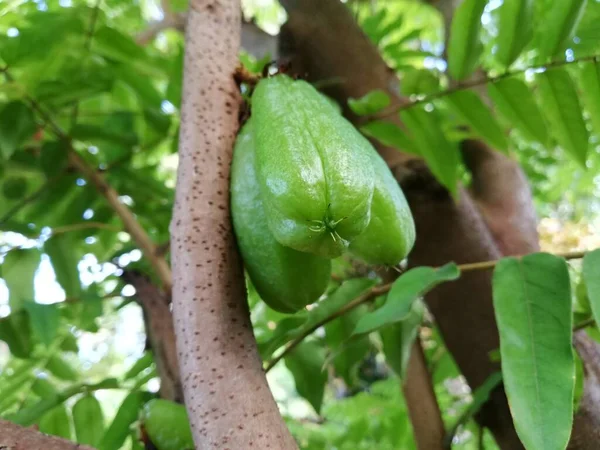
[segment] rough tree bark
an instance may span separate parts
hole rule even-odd
[[[170,295],[163,291],[146,276],[137,272],[125,270],[122,276],[124,281],[131,284],[136,289],[136,299],[142,308],[146,333],[153,355],[160,381],[160,397],[166,399],[180,403],[184,402],[183,393],[177,356],[174,327],[170,307]]]
[[[242,268],[231,229],[229,213],[229,168],[233,146],[238,126],[238,112],[241,98],[233,77],[237,65],[240,35],[240,0],[197,0],[190,3],[186,33],[182,114],[179,154],[180,158],[173,220],[171,224],[171,250],[174,277],[173,308],[178,354],[186,404],[196,445],[200,449],[245,449],[254,448],[293,449],[297,448],[283,421],[267,384],[250,323]]]
[[[314,0],[294,1],[290,0],[283,3],[288,9],[289,19],[281,36],[293,50],[295,67],[308,75],[311,80],[341,80],[325,91],[345,106],[347,97],[359,97],[374,89],[383,89],[391,96],[395,105],[404,102],[397,94],[397,79],[381,58],[377,50],[360,31],[345,6],[334,0]],[[393,149],[378,146],[378,149],[395,172],[407,195],[417,224],[417,242],[411,257],[411,264],[436,265],[452,260],[463,263],[499,258],[501,253],[470,195],[463,190],[458,202],[454,202],[444,189],[435,181],[422,161],[415,160]],[[498,365],[490,361],[489,352],[498,348],[498,337],[491,301],[491,272],[473,272],[463,276],[459,282],[445,284],[431,293],[427,300],[445,339],[446,344],[472,387],[476,388],[493,372],[498,370]],[[483,409],[479,420],[493,432],[502,449],[515,449],[521,446],[513,427],[505,396],[500,388],[492,396],[490,401]],[[399,117],[393,117],[389,119],[399,125]],[[346,111],[347,116],[352,120],[357,119]]]
[[[94,450],[90,447],[81,445],[65,439],[46,435],[31,428],[22,427],[8,421],[0,420],[0,449],[13,450],[32,450],[36,449],[53,450]]]

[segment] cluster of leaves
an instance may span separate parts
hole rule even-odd
[[[127,441],[131,448],[142,448],[133,425],[143,404],[155,395],[147,391],[147,381],[157,378],[152,355],[147,352],[127,372],[120,363],[107,358],[90,368],[83,364],[78,343],[80,337],[106,329],[108,317],[117,316],[132,300],[121,295],[124,283],[119,277],[122,267],[150,272],[114,212],[101,193],[79,173],[70,161],[69,152],[76,152],[112,185],[157,244],[167,241],[173,197],[173,168],[161,163],[176,151],[182,65],[182,36],[176,35],[165,38],[162,48],[138,46],[130,32],[146,27],[142,8],[150,6],[147,2],[126,3],[107,0],[92,7],[81,1],[67,7],[58,2],[4,2],[0,7],[0,79],[0,214],[2,278],[9,293],[9,314],[0,319],[0,339],[6,343],[10,354],[0,370],[0,415],[22,425],[39,424],[39,430],[100,448],[118,449]],[[63,293],[34,288],[36,274],[48,270],[49,261]],[[115,414],[94,393],[116,391],[127,396]]]
[[[421,28],[420,23],[430,24],[431,6],[391,8],[382,4],[374,15],[359,6],[359,17],[366,32],[401,78],[401,93],[414,100],[398,112],[404,128],[391,124],[386,118],[396,114],[398,109],[388,107],[390,101],[383,92],[372,92],[356,106],[350,105],[357,114],[365,115],[368,121],[361,130],[386,144],[424,157],[439,180],[452,192],[456,192],[457,182],[462,172],[459,142],[472,136],[485,141],[495,150],[513,154],[520,160],[533,184],[537,199],[547,203],[560,201],[566,190],[577,193],[580,210],[594,188],[594,177],[598,170],[598,136],[600,132],[600,113],[597,106],[600,101],[600,68],[595,57],[600,55],[600,46],[594,36],[595,22],[600,16],[598,3],[579,0],[561,2],[558,8],[543,0],[510,0],[493,6],[485,0],[464,0],[456,10],[449,32],[448,48],[444,48],[439,37]]]
[[[169,32],[148,48],[137,45],[133,36],[144,27],[144,2],[102,1],[100,7],[78,2],[67,8],[54,1],[0,4],[0,66],[4,80],[0,87],[0,229],[4,234],[2,277],[10,294],[10,313],[0,320],[0,339],[8,344],[11,356],[0,372],[0,415],[23,425],[39,424],[41,430],[107,449],[140,446],[132,427],[143,404],[151,397],[146,382],[156,375],[151,353],[145,353],[125,374],[92,377],[77,364],[77,337],[98,331],[100,319],[115,314],[131,300],[123,299],[119,265],[152,274],[146,263],[131,256],[135,246],[103,196],[69,162],[69,152],[76,152],[112,185],[156,244],[166,242],[173,198],[175,152],[177,145],[183,56],[181,35]],[[500,151],[512,152],[523,161],[539,201],[554,201],[565,191],[580,193],[592,187],[598,159],[595,145],[600,128],[600,70],[594,60],[559,66],[567,58],[585,58],[599,51],[594,25],[600,16],[598,2],[565,1],[560,8],[548,7],[549,0],[505,0],[497,10],[486,10],[486,1],[464,0],[453,23],[445,73],[442,19],[430,6],[416,2],[395,2],[374,8],[355,1],[360,24],[401,78],[401,92],[418,102],[399,113],[405,129],[376,116],[389,113],[390,98],[380,91],[350,102],[350,107],[368,121],[361,130],[389,145],[423,156],[442,183],[454,192],[461,169],[458,142],[474,135]],[[312,308],[289,317],[268,309],[249,287],[252,316],[261,354],[269,366],[281,356],[295,383],[296,392],[312,406],[319,419],[309,421],[291,413],[287,423],[303,448],[414,448],[410,423],[400,390],[412,344],[420,330],[450,440],[463,448],[475,448],[476,424],[471,418],[501,377],[494,375],[478,392],[452,392],[447,385],[461,376],[428,317],[421,297],[437,284],[455,280],[461,272],[453,263],[441,268],[419,267],[404,274],[389,288],[337,316],[337,312],[376,289],[380,280],[373,273],[355,273],[346,261],[337,261],[336,276],[324,298]],[[494,297],[502,341],[503,378],[517,418],[520,436],[529,448],[551,448],[569,435],[571,414],[581,392],[581,377],[570,344],[573,325],[600,315],[597,252],[587,256],[574,303],[565,260],[545,254],[500,262],[494,280]],[[50,261],[65,297],[35,302],[34,277],[44,259]],[[106,427],[106,409],[94,392],[118,389],[128,394]],[[495,82],[486,84],[488,104],[473,91],[454,88],[482,67],[473,77],[497,77]],[[81,261],[88,254],[112,269],[84,282]],[[12,248],[16,233],[31,240],[22,248]],[[241,59],[258,72],[262,64],[245,55]],[[578,173],[579,190],[572,189],[572,173]],[[51,124],[58,126],[70,139],[58,137]],[[183,11],[186,2],[176,1],[172,8]],[[481,27],[484,16],[497,26]],[[541,357],[540,347],[556,350]],[[525,71],[530,66],[548,70]]]

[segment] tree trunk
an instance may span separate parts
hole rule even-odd
[[[282,3],[288,10],[289,19],[282,32],[282,51],[293,51],[292,66],[308,76],[311,81],[339,81],[325,91],[345,108],[347,97],[359,97],[374,89],[382,89],[390,95],[394,104],[401,104],[404,100],[397,95],[397,79],[381,58],[378,52],[355,23],[346,7],[335,0],[289,0]],[[499,258],[501,253],[469,193],[462,189],[459,201],[455,202],[434,179],[424,163],[390,148],[378,146],[378,150],[394,170],[408,198],[417,226],[417,243],[411,255],[411,265],[438,265],[452,260],[461,263]],[[464,275],[458,282],[444,284],[432,292],[427,301],[441,330],[447,346],[472,388],[478,387],[492,373],[499,369],[498,364],[490,361],[489,353],[498,348],[498,337],[491,300],[491,272],[475,272]],[[503,389],[497,389],[482,410],[480,421],[491,430],[502,449],[519,449],[521,445],[514,429]],[[345,109],[346,115],[352,120],[357,119]],[[399,125],[399,117],[388,119]]]
[[[232,0],[197,0],[190,3],[186,33],[183,93],[177,188],[171,231],[171,252],[173,263],[173,311],[179,363],[185,399],[196,447],[200,449],[293,449],[298,448],[287,429],[269,389],[256,346],[249,317],[243,271],[232,231],[229,212],[229,169],[234,141],[238,128],[238,114],[241,98],[233,77],[238,61],[240,34],[240,2]]]
[[[90,447],[81,445],[68,440],[53,436],[49,436],[37,431],[33,428],[27,428],[19,426],[11,422],[0,419],[0,449],[5,450],[32,450],[36,449],[53,450],[94,450]]]

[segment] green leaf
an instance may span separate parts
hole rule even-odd
[[[568,268],[564,259],[549,254],[537,253],[521,258],[505,258],[497,264],[493,277],[493,301],[500,337],[501,364],[505,388],[516,430],[525,447],[531,450],[563,450],[567,445],[572,427],[574,382],[575,370],[571,339],[572,335],[571,296]]]
[[[81,291],[81,285],[78,268],[79,258],[76,252],[73,251],[75,244],[74,240],[66,233],[62,233],[50,237],[44,244],[44,251],[49,257],[56,275],[57,280],[66,293],[66,297],[72,299],[79,298]]]
[[[587,0],[562,0],[557,2],[552,2],[552,7],[547,9],[544,17],[539,21],[540,25],[537,34],[537,40],[538,58],[539,62],[544,62],[555,57],[565,58],[561,53],[564,49],[573,35],[585,8]]]
[[[128,147],[136,145],[138,140],[136,135],[133,133],[126,133],[103,126],[88,124],[80,124],[75,125],[70,132],[71,137],[76,140],[93,142],[96,143],[105,143],[121,145]]]
[[[504,0],[502,4],[497,10],[498,16],[498,34],[496,40],[496,49],[495,58],[507,71],[529,42],[534,34],[532,29],[535,0]]]
[[[441,118],[435,109],[429,112],[423,106],[415,106],[400,113],[402,121],[405,123],[419,154],[422,155],[431,171],[441,184],[447,188],[453,196],[456,196],[458,188],[457,184],[458,176],[458,170],[460,159],[457,145],[448,141],[441,128]]]
[[[317,306],[311,310],[306,314],[299,315],[298,313],[291,317],[284,319],[278,324],[272,337],[266,342],[259,344],[260,351],[262,355],[267,356],[297,336],[319,324],[323,320],[346,304],[370,289],[375,285],[376,280],[365,278],[353,278],[343,282],[341,286],[331,293],[324,299],[318,302]]]
[[[543,109],[550,124],[552,132],[560,145],[571,157],[585,167],[588,145],[588,132],[582,114],[582,109],[579,102],[576,89],[568,72],[562,68],[553,68],[537,75],[537,80],[540,91],[540,97]]]
[[[424,303],[421,299],[412,303],[411,309],[403,320],[390,326],[385,327],[379,331],[382,340],[383,350],[387,363],[403,382],[406,378],[406,374],[414,342],[417,338],[420,326],[423,320],[425,309]]]
[[[588,253],[584,256],[582,275],[585,283],[590,304],[595,321],[600,327],[600,249],[598,249]]]
[[[381,120],[376,120],[368,123],[360,128],[361,132],[368,136],[376,139],[386,146],[391,146],[406,153],[415,154],[419,154],[414,144],[400,127],[392,123]]]
[[[544,118],[531,92],[531,88],[521,80],[515,77],[510,77],[495,83],[490,83],[488,86],[489,95],[499,112],[508,122],[528,139],[539,142],[545,145],[549,143],[549,135]]]
[[[578,70],[582,91],[586,94],[582,96],[583,101],[590,116],[591,123],[596,134],[600,134],[600,63],[593,61],[595,62],[586,62],[581,64]]]
[[[476,68],[483,49],[483,46],[480,40],[481,18],[487,0],[464,0],[455,10],[454,17],[452,21],[448,46],[448,69],[451,76],[458,81],[463,80],[473,73]]]
[[[11,38],[3,34],[0,44],[0,56],[9,66],[16,67],[35,61],[44,63],[49,61],[50,57],[56,57],[58,47],[68,48],[68,38],[75,34],[81,35],[84,31],[81,15],[83,11],[79,8],[69,8],[69,11],[55,12],[40,11],[27,16],[27,26],[19,27],[19,36]]]
[[[35,381],[31,388],[32,391],[38,396],[42,398],[50,397],[57,395],[58,392],[55,386],[46,378],[38,377]]]
[[[41,304],[30,301],[26,301],[22,305],[29,315],[31,327],[34,334],[37,338],[45,347],[49,347],[53,342],[57,335],[58,329],[60,322],[60,312],[58,309],[56,304]]]
[[[395,280],[388,294],[385,304],[378,309],[361,317],[354,330],[353,335],[369,333],[386,326],[406,319],[412,309],[414,302],[442,282],[455,280],[461,275],[455,263],[449,263],[438,269],[427,267],[419,267],[411,269]]]
[[[93,394],[87,394],[80,398],[73,407],[72,412],[76,438],[78,443],[91,446],[97,446],[104,433],[104,418],[101,406],[99,402]]]
[[[25,103],[18,101],[14,101],[3,106],[0,111],[0,153],[6,159],[10,158],[13,153],[19,148],[19,146],[33,135],[36,129],[35,117],[32,111]]]
[[[297,393],[309,402],[318,414],[320,413],[326,383],[328,378],[327,373],[323,368],[325,360],[325,351],[316,341],[303,341],[284,358],[286,366],[291,372],[294,377]]]
[[[8,252],[1,267],[2,271],[2,276],[9,290],[9,303],[12,309],[17,309],[22,305],[24,301],[30,301],[34,299],[34,276],[40,262],[40,252],[34,248],[29,249],[16,249]]]
[[[40,153],[40,166],[48,178],[52,178],[65,170],[67,166],[68,149],[64,142],[54,141],[47,141],[42,145]]]
[[[402,73],[402,78],[400,88],[402,94],[407,96],[414,95],[429,95],[440,91],[440,81],[439,76],[432,71],[427,69],[414,69],[410,70],[407,70]]]
[[[62,380],[71,381],[76,381],[79,377],[78,372],[60,355],[56,354],[51,356],[46,365],[46,368],[56,377]]]
[[[135,391],[127,395],[119,407],[113,420],[104,434],[98,446],[98,450],[108,450],[119,449],[128,437],[130,425],[137,420],[139,412],[145,403],[153,397],[149,392]]]
[[[12,313],[8,316],[0,319],[0,339],[6,342],[12,355],[18,358],[29,358],[33,347],[29,317],[25,311],[21,310]]]
[[[52,409],[46,413],[42,417],[39,424],[39,430],[40,432],[69,439],[71,438],[71,421],[67,409],[63,404]]]
[[[368,308],[366,305],[361,305],[338,318],[325,325],[325,342],[332,351],[340,351],[333,360],[333,363],[336,375],[344,379],[347,386],[352,386],[356,384],[356,370],[359,363],[361,363],[371,348],[367,336],[348,341],[359,319],[367,312]]]
[[[508,148],[508,143],[504,131],[497,122],[492,114],[480,98],[474,91],[464,90],[455,92],[446,97],[448,104],[459,117],[471,127],[473,131],[489,143],[495,149],[506,153]]]
[[[9,200],[17,200],[22,198],[26,195],[28,186],[27,178],[20,176],[8,176],[4,181],[2,185],[2,191],[5,198]]]
[[[358,115],[361,116],[374,114],[382,110],[390,104],[390,98],[383,90],[377,89],[369,92],[369,93],[358,99],[350,98],[348,100],[348,105],[353,112]]]
[[[147,351],[142,355],[126,373],[124,377],[125,381],[131,379],[137,376],[141,372],[147,368],[151,366],[154,361],[153,356],[151,352]]]

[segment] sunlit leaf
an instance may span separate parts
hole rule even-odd
[[[31,328],[28,314],[22,310],[12,313],[6,317],[0,319],[0,340],[6,342],[12,355],[19,358],[27,358],[30,356],[33,346],[31,335]]]
[[[545,121],[533,96],[530,88],[521,80],[515,77],[511,77],[488,85],[488,91],[491,98],[499,112],[513,127],[517,129],[528,139],[536,141],[546,145],[549,141],[549,136]]]
[[[462,80],[472,74],[476,68],[483,48],[479,35],[481,27],[481,17],[487,0],[463,0],[455,10],[451,26],[448,48],[448,69],[452,77],[456,80]]]
[[[570,284],[568,269],[564,259],[548,254],[539,253],[526,256],[521,259],[505,258],[497,264],[493,278],[493,301],[500,337],[501,362],[504,384],[516,430],[525,447],[532,450],[565,449],[571,433],[575,369],[572,346],[572,325]]]
[[[98,444],[104,433],[104,418],[101,405],[93,394],[87,394],[80,398],[74,405],[72,411],[76,438],[78,443],[93,446]]]
[[[392,123],[381,120],[376,120],[368,123],[360,128],[361,132],[368,136],[376,139],[385,145],[393,147],[403,152],[415,154],[417,151],[414,144],[400,127]]]
[[[367,305],[361,305],[338,318],[325,325],[325,341],[330,349],[336,353],[332,361],[336,375],[344,379],[345,383],[349,386],[355,385],[356,380],[356,370],[358,365],[365,357],[371,347],[367,337],[363,337],[349,341],[349,340],[358,320],[367,312]]]
[[[591,308],[596,323],[600,326],[600,249],[585,254],[583,261],[583,270],[582,274],[584,279]]]
[[[424,304],[422,300],[418,300],[412,303],[411,309],[405,317],[399,322],[394,323],[390,326],[385,327],[379,330],[383,346],[383,351],[387,363],[402,380],[406,380],[406,374],[413,346],[418,334],[425,310]]]
[[[503,66],[508,69],[521,53],[533,36],[533,28],[534,0],[504,0],[498,10],[498,34],[496,40],[497,49],[495,55],[497,61]]]
[[[29,315],[31,327],[34,334],[37,338],[44,346],[49,347],[53,342],[57,334],[60,323],[60,312],[58,309],[56,304],[41,304],[30,301],[27,301],[22,304]]]
[[[561,51],[563,51],[566,45],[573,35],[585,8],[587,0],[563,0],[552,3],[552,7],[545,10],[545,14],[543,20],[539,20],[539,28],[537,31],[537,40],[538,58],[540,62],[557,57],[562,59]]]
[[[467,90],[464,90],[453,93],[446,97],[448,103],[454,112],[465,122],[470,126],[473,131],[489,143],[495,150],[506,152],[508,148],[508,142],[504,131],[497,122],[492,114],[480,98],[475,92]]]
[[[0,155],[7,159],[18,149],[20,145],[32,136],[36,129],[35,118],[33,113],[29,107],[24,103],[19,101],[14,101],[4,105],[0,105]]]
[[[125,380],[131,379],[137,376],[141,372],[147,368],[151,366],[154,360],[153,356],[151,352],[147,351],[140,357],[126,373],[124,377]]]
[[[362,97],[357,99],[351,98],[348,99],[348,105],[353,112],[358,115],[367,115],[374,114],[382,110],[390,104],[390,98],[384,91],[377,89],[370,92]]]
[[[65,438],[66,439],[71,439],[71,421],[67,410],[64,405],[59,405],[49,411],[43,415],[39,423],[39,430],[40,432]]]
[[[459,152],[456,144],[448,141],[441,128],[441,118],[438,112],[435,110],[429,112],[424,108],[420,106],[416,106],[401,112],[401,119],[405,123],[419,154],[423,156],[433,174],[440,182],[444,186],[449,190],[452,195],[456,195],[458,187],[457,184],[459,159]]]
[[[313,341],[303,341],[285,357],[285,362],[286,366],[292,373],[294,377],[297,392],[311,404],[318,414],[321,408],[325,387],[327,380],[327,373],[323,367],[325,360],[325,350],[317,343]]]
[[[79,375],[75,368],[60,355],[56,354],[49,358],[47,364],[46,362],[46,367],[53,375],[59,379],[69,381],[76,381],[79,377]]]
[[[411,269],[397,278],[389,292],[385,303],[382,307],[360,318],[353,332],[354,335],[368,333],[405,319],[411,311],[414,302],[442,282],[455,280],[459,277],[460,273],[455,263],[450,263],[438,269],[427,267],[419,267]]]
[[[595,61],[593,62],[586,62],[580,65],[578,72],[582,90],[585,94],[581,96],[585,106],[590,116],[591,123],[596,134],[600,134],[600,63]]]
[[[34,286],[33,282],[36,271],[40,263],[40,252],[34,248],[28,249],[16,249],[7,253],[1,268],[1,274],[9,290],[9,302],[11,307],[17,309],[22,305],[24,301],[30,301],[34,299]]]
[[[543,110],[551,126],[551,130],[561,147],[575,160],[585,167],[588,147],[588,132],[582,114],[582,110],[577,92],[569,73],[564,68],[554,68],[538,74],[536,79],[538,83]]]
[[[139,412],[145,403],[153,397],[149,392],[136,391],[127,395],[119,407],[113,420],[104,434],[98,446],[98,450],[111,450],[120,448],[128,437],[131,424],[138,419]]]
[[[50,258],[57,280],[66,293],[67,298],[74,299],[78,298],[81,292],[81,283],[79,277],[79,271],[77,266],[79,262],[79,256],[73,250],[75,243],[67,233],[51,236],[44,244],[44,251]]]

